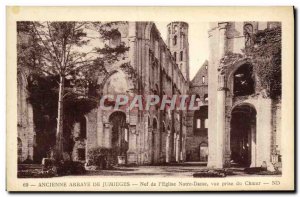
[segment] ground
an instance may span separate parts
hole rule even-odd
[[[193,177],[193,174],[198,172],[201,170],[206,169],[206,163],[190,162],[189,163],[179,164],[168,165],[158,166],[145,166],[123,167],[118,167],[112,170],[90,171],[86,172],[88,173],[83,176],[138,176],[165,177]],[[230,169],[233,173],[234,174],[230,176],[254,176],[245,173],[243,168],[230,168]]]
[[[165,165],[155,166],[117,166],[112,169],[104,170],[88,170],[85,174],[71,175],[63,175],[68,177],[89,176],[99,176],[99,177],[103,176],[124,177],[124,176],[129,177],[135,176],[136,177],[143,177],[147,176],[156,177],[192,177],[196,172],[196,176],[201,177],[206,176],[212,177],[212,175],[207,175],[213,173],[218,173],[218,171],[224,174],[224,169],[218,170],[210,170],[206,167],[206,163],[194,162],[188,162],[184,163],[178,163]],[[237,167],[230,167],[232,168],[225,169],[226,173],[225,172],[226,176],[264,176],[269,175],[276,176],[280,176],[281,173],[259,172],[252,173],[250,174],[245,172],[245,168]],[[22,164],[23,170],[26,169],[27,171],[32,172],[35,170],[42,172],[42,166],[39,164],[27,164],[26,166]],[[17,176],[24,178],[28,178],[33,177],[33,173],[24,173],[24,171]],[[47,175],[42,177],[47,178]]]

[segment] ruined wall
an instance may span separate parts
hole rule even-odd
[[[123,94],[133,96],[137,94],[147,96],[145,95],[156,94],[160,96],[165,94],[171,97],[174,93],[183,94],[187,92],[188,88],[188,82],[186,81],[167,46],[162,39],[154,23],[150,22],[129,22],[118,27],[121,35],[121,41],[130,48],[123,58],[114,65],[108,65],[108,71],[112,74],[107,78],[99,77],[98,83],[103,84],[104,90],[104,94],[116,93],[116,95],[121,92],[115,91],[114,87],[107,85],[116,73],[123,73],[124,83],[127,83],[127,88],[123,89]],[[127,154],[127,159],[128,163],[142,164],[159,163],[165,162],[169,157],[169,161],[177,156],[178,160],[183,159],[183,134],[186,135],[186,129],[183,127],[180,131],[179,120],[173,119],[177,122],[175,126],[172,120],[172,111],[162,111],[153,106],[152,111],[140,111],[134,114],[125,110],[121,110],[126,114],[126,121],[128,125],[128,132],[129,148]],[[104,111],[99,108],[91,112],[88,116],[87,149],[97,146],[111,148],[111,126],[109,120],[111,112]],[[119,65],[125,62],[129,62],[137,74],[138,80],[130,78],[127,73],[123,72]],[[170,133],[173,129],[182,139],[175,141]],[[157,123],[157,129],[153,127],[154,118]],[[178,148],[181,143],[181,152]],[[178,150],[175,157],[176,149]]]
[[[255,92],[251,95],[243,97],[235,97],[233,93],[233,80],[235,71],[241,66],[246,64],[247,61],[242,52],[245,47],[251,44],[251,34],[271,26],[278,25],[277,23],[257,22],[221,22],[219,23],[210,23],[209,40],[210,51],[209,62],[209,80],[208,84],[209,88],[208,92],[209,102],[209,132],[208,136],[209,142],[209,156],[208,167],[223,167],[230,164],[231,155],[230,144],[230,132],[231,110],[238,105],[246,105],[250,103],[255,109],[257,113],[256,118],[256,130],[254,148],[251,152],[252,156],[251,158],[252,162],[250,166],[271,165],[274,152],[278,152],[279,146],[280,136],[277,131],[277,126],[280,127],[280,104],[273,104],[273,101],[260,92]],[[235,54],[240,53],[240,57],[228,62],[229,54]],[[246,30],[246,25],[251,29]],[[255,86],[255,91],[258,89]]]
[[[203,161],[202,158],[200,160],[200,144],[206,143],[207,145],[208,141],[208,135],[207,130],[198,132],[196,132],[195,123],[195,110],[191,110],[187,112],[187,126],[186,145],[185,150],[186,148],[186,160],[189,161]],[[190,83],[190,87],[189,94],[192,95],[198,95],[202,106],[205,105],[206,107],[208,103],[208,99],[205,97],[208,96],[208,62],[206,61],[201,67],[195,76]],[[202,116],[207,116],[207,111],[204,115]]]
[[[17,94],[18,98],[17,99],[17,110],[18,126],[17,124],[18,132],[18,161],[21,162],[28,159],[29,160],[33,160],[33,152],[35,140],[35,133],[33,119],[33,111],[32,106],[28,101],[27,82],[27,78],[25,73],[26,71],[21,69],[18,73],[18,77],[17,84],[18,82]]]

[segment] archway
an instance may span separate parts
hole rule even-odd
[[[115,95],[113,96],[119,95],[123,95],[127,94],[127,89],[128,91],[129,87],[126,77],[126,75],[121,71],[112,71],[108,78],[104,78],[106,79],[102,81],[104,82],[103,86],[103,94],[106,95]]]
[[[201,106],[199,109],[194,112],[193,123],[193,131],[194,135],[198,136],[202,136],[206,137],[207,135],[208,127],[207,123],[208,117],[208,107],[206,104],[205,106]]]
[[[253,66],[248,63],[241,65],[234,73],[233,76],[233,92],[234,96],[245,96],[253,94],[255,91],[254,87],[253,70]]]
[[[237,106],[233,108],[231,116],[231,120],[230,125],[231,123],[230,139],[231,157],[231,161],[232,165],[236,165],[244,167],[250,167],[251,163],[255,163],[256,157],[256,112],[255,108],[247,104],[243,104]]]
[[[128,135],[128,129],[126,123],[126,115],[125,113],[120,111],[115,111],[117,112],[114,112],[109,116],[109,120],[111,132],[111,146],[118,156],[126,156],[127,153],[129,140]]]

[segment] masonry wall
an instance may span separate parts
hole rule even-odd
[[[34,129],[33,116],[33,112],[32,105],[27,101],[28,97],[27,86],[27,80],[25,72],[27,71],[23,70],[21,70],[18,74],[18,86],[17,91],[18,89],[17,97],[18,95],[17,102],[17,110],[18,126],[17,124],[18,132],[18,162],[22,162],[26,160],[33,160],[35,132]]]
[[[277,126],[280,127],[280,105],[267,97],[261,92],[257,92],[247,97],[234,98],[232,81],[234,76],[234,72],[242,65],[247,63],[247,59],[239,58],[234,63],[226,65],[222,64],[222,58],[227,56],[230,53],[237,53],[241,54],[247,42],[244,32],[244,25],[249,24],[253,26],[253,32],[278,25],[267,22],[220,22],[220,23],[210,23],[209,40],[210,51],[209,62],[209,80],[208,84],[209,88],[208,92],[209,102],[209,132],[208,136],[209,142],[209,156],[208,167],[222,167],[230,165],[230,158],[231,154],[230,145],[230,130],[231,112],[234,107],[240,105],[246,105],[251,104],[255,109],[257,113],[256,118],[256,141],[253,146],[252,155],[252,167],[264,165],[271,169],[274,158],[274,153],[279,151],[279,147],[280,135],[277,131]]]
[[[200,159],[200,145],[203,144],[208,144],[208,130],[205,130],[198,132],[195,131],[195,111],[190,109],[187,113],[187,126],[186,151],[186,160],[189,161],[203,161],[203,159]],[[199,96],[200,102],[201,102],[201,106],[207,106],[208,104],[208,100],[206,97],[208,94],[208,63],[206,60],[203,65],[202,65],[197,73],[190,83],[190,85],[189,92],[190,96],[195,95]],[[207,116],[207,112],[206,114],[202,114],[203,116]]]
[[[130,48],[127,54],[114,65],[108,65],[108,72],[112,74],[107,78],[99,77],[98,83],[106,87],[106,82],[117,73],[124,73],[124,81],[127,85],[127,89],[123,93],[130,96],[139,95],[144,96],[154,94],[158,95],[162,98],[163,95],[167,95],[171,98],[173,94],[185,94],[188,90],[188,84],[171,53],[167,46],[162,39],[154,23],[148,22],[129,22],[117,27],[121,35],[121,41]],[[121,110],[126,116],[126,121],[128,125],[128,135],[129,145],[127,153],[127,163],[140,164],[162,163],[174,161],[181,161],[185,159],[184,147],[186,134],[185,115],[177,112],[157,109],[154,105],[150,111],[139,111],[134,114],[122,109]],[[88,123],[87,142],[86,146],[88,150],[93,147],[102,147],[111,148],[111,127],[109,118],[113,111],[104,111],[98,108],[87,115]],[[120,65],[125,62],[129,62],[136,72],[139,80],[135,81],[130,78],[120,69]],[[152,126],[155,120],[157,123],[157,127]],[[110,92],[103,92],[104,95]]]

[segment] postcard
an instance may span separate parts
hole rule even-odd
[[[294,117],[294,7],[31,7],[13,6],[7,8],[7,149],[6,162],[8,191],[83,191],[92,192],[139,191],[143,192],[160,191],[295,191]]]

